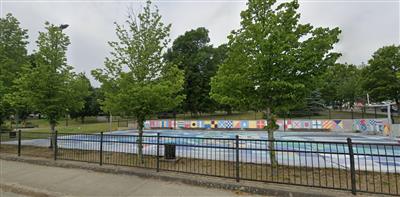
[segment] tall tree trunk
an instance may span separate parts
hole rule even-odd
[[[51,120],[49,121],[51,130],[50,142],[50,146],[49,148],[55,149],[55,143],[54,139],[55,133],[56,122],[55,120]]]
[[[268,146],[270,157],[271,164],[274,168],[277,164],[276,154],[274,148],[274,142],[275,140],[274,135],[274,131],[276,130],[275,126],[276,124],[275,120],[272,115],[270,107],[269,109],[268,107],[266,111],[267,125],[268,139],[269,141]]]
[[[141,162],[142,164],[144,163],[143,152],[143,131],[145,118],[143,117],[137,117],[138,125],[138,137],[137,142],[138,154],[138,158]]]
[[[65,117],[66,121],[65,124],[66,122],[65,126],[68,127],[68,125],[69,115],[66,115]]]
[[[18,129],[19,125],[19,116],[18,109],[15,114],[15,118],[16,126],[15,127],[17,131],[19,128]]]
[[[271,161],[271,165],[274,167],[278,164],[275,153],[275,141],[274,132],[276,129],[276,121],[271,112],[271,108],[267,108],[266,112],[267,124],[268,139],[269,141],[268,145],[269,155]]]
[[[230,106],[228,106],[226,110],[227,111],[227,115],[232,115],[232,107]]]

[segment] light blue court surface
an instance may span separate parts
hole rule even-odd
[[[345,140],[350,137],[354,143],[355,163],[357,170],[378,171],[396,173],[400,173],[400,143],[394,139],[389,137],[351,133],[315,132],[275,132],[275,137],[278,141],[274,144],[278,163],[282,165],[317,167],[326,167],[346,169],[350,167],[349,151]],[[151,155],[156,155],[157,147],[157,141],[156,134],[160,133],[161,144],[169,143],[176,144],[176,153],[178,157],[231,161],[235,161],[236,157],[235,148],[235,136],[238,135],[241,140],[239,144],[240,149],[239,160],[243,162],[263,164],[270,163],[270,158],[268,150],[267,133],[262,131],[215,131],[193,130],[146,130],[144,141],[144,154]],[[132,153],[137,153],[137,146],[135,143],[137,139],[137,131],[114,131],[116,132],[104,133],[112,135],[105,135],[103,146],[103,151],[108,151]],[[99,150],[99,135],[69,135],[67,136],[59,136],[58,143],[60,148],[70,149]],[[48,139],[40,139],[38,140],[24,140],[21,144],[26,145],[48,146]],[[160,150],[161,156],[164,151],[164,146],[160,145]],[[212,138],[216,138],[233,139],[231,140],[215,140]],[[175,137],[191,137],[189,138],[173,138]],[[381,143],[389,144],[391,145],[378,145]]]
[[[294,132],[274,132],[275,140],[289,140],[312,141],[341,142],[345,142],[349,136],[353,142],[366,143],[387,143],[400,144],[399,142],[392,138],[384,136],[370,135],[365,135],[357,133],[347,133],[325,132],[303,132],[298,131]],[[144,130],[145,135],[155,135],[158,133],[163,136],[188,137],[211,138],[230,138],[234,139],[237,134],[240,139],[257,139],[266,140],[268,139],[267,132],[263,131],[221,131],[215,130],[211,131],[201,130]],[[107,133],[105,134],[126,135],[135,135],[138,133],[135,131],[116,131]]]

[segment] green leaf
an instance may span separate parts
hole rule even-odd
[[[392,46],[385,46],[379,49],[374,53],[372,57],[368,62],[368,66],[364,67],[362,75],[363,77],[362,85],[365,90],[369,93],[371,101],[380,101],[391,100],[396,102],[400,107],[400,78],[397,76],[400,71],[400,46],[390,45]]]
[[[116,29],[117,41],[113,41],[109,42],[112,49],[111,55],[105,61],[105,68],[92,71],[93,76],[102,83],[101,89],[104,93],[105,99],[102,103],[104,111],[110,112],[114,115],[127,116],[135,116],[139,124],[139,130],[143,130],[143,124],[147,116],[157,112],[173,109],[181,103],[184,97],[181,93],[184,80],[183,72],[177,68],[175,64],[166,62],[163,54],[169,42],[170,25],[165,25],[162,21],[157,8],[153,8],[149,0],[142,11],[137,15],[130,13],[125,25],[116,24]]]
[[[46,22],[46,32],[39,32],[39,36],[37,42],[38,49],[32,58],[33,64],[27,66],[22,70],[20,78],[16,82],[18,91],[13,94],[13,98],[18,98],[16,104],[21,103],[26,103],[36,111],[46,116],[53,127],[61,117],[63,117],[70,111],[81,109],[84,103],[84,99],[88,94],[88,84],[78,75],[72,72],[72,67],[67,65],[66,54],[67,48],[70,43],[69,37],[58,27],[50,23]]]
[[[20,23],[15,17],[8,13],[4,18],[0,18],[0,126],[4,119],[8,117],[16,111],[20,110],[27,106],[20,102],[17,105],[15,101],[17,99],[12,96],[18,89],[14,81],[20,77],[20,73],[23,68],[27,63],[27,54],[26,45],[28,44],[27,39],[28,39],[27,30],[20,27]]]
[[[338,42],[339,28],[330,28],[314,27],[309,24],[299,24],[300,14],[296,12],[299,6],[297,1],[282,3],[276,6],[273,0],[262,1],[252,0],[248,2],[248,8],[241,13],[241,28],[233,32],[229,37],[228,56],[225,62],[220,66],[216,75],[211,81],[211,97],[220,103],[230,105],[242,109],[250,109],[280,111],[287,111],[302,103],[310,92],[315,88],[314,83],[318,80],[318,76],[324,73],[327,67],[333,64],[340,55],[331,51],[334,44]]]

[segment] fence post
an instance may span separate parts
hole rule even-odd
[[[351,119],[354,119],[354,112],[352,108],[351,111]]]
[[[157,163],[156,170],[158,173],[160,169],[159,155],[160,156],[159,150],[160,146],[160,133],[157,133],[157,145],[156,160]]]
[[[365,106],[363,106],[362,111],[362,119],[366,118],[364,117],[365,113]]]
[[[356,185],[355,168],[355,164],[354,157],[353,146],[351,138],[347,138],[347,142],[349,151],[350,159],[350,165],[351,181],[351,190],[353,195],[356,195]]]
[[[328,109],[328,114],[330,120],[331,118],[331,109]]]
[[[58,145],[57,141],[58,137],[57,138],[58,134],[58,132],[56,129],[54,136],[53,135],[54,145],[54,160],[57,160],[58,149]]]
[[[239,169],[240,171],[239,167],[240,169],[239,162],[239,157],[240,159],[239,154],[239,137],[240,136],[236,135],[236,139],[235,140],[236,144],[235,148],[236,152],[236,167],[235,165],[236,169],[236,182],[239,182],[240,178],[240,173]]]
[[[18,130],[18,156],[22,155],[21,154],[21,130]]]
[[[286,131],[286,122],[285,113],[283,116],[283,122],[284,126],[283,124],[283,130]]]
[[[100,158],[99,161],[100,159],[99,164],[102,165],[103,163],[103,132],[101,132],[100,135]]]

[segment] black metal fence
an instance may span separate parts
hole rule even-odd
[[[170,171],[204,175],[222,177],[234,179],[277,183],[343,190],[347,190],[353,193],[362,192],[396,195],[400,195],[400,144],[379,144],[355,143],[349,138],[344,142],[277,140],[273,141],[256,139],[226,138],[200,138],[162,135],[158,133],[144,135],[141,144],[138,135],[91,134],[69,133],[58,133],[53,135],[48,133],[20,132],[15,139],[8,139],[3,133],[0,148],[0,152],[12,152],[22,155],[41,156],[56,159],[82,161],[94,163],[140,167],[154,169],[158,171]],[[139,156],[139,143],[143,146],[143,155]],[[268,147],[273,142],[273,151]],[[49,148],[51,144],[55,144],[54,148]],[[167,153],[172,155],[167,159]],[[51,143],[53,138],[55,143]]]

